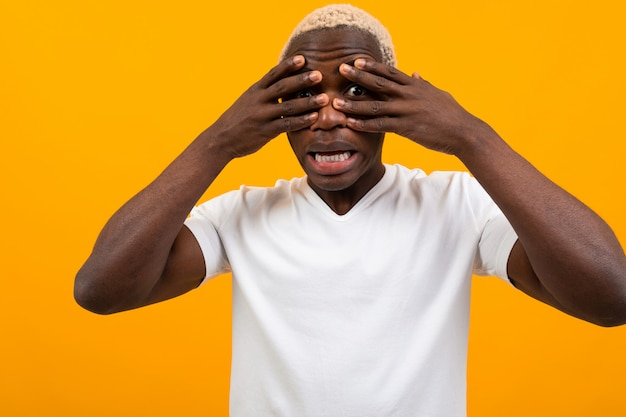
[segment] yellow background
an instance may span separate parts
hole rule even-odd
[[[72,300],[73,276],[88,254],[99,230],[114,210],[156,176],[186,145],[248,87],[273,66],[284,41],[301,16],[325,2],[274,1],[270,2],[152,1],[4,0],[0,5],[0,122],[2,191],[0,329],[0,416],[226,416],[229,366],[229,278],[223,276],[181,299],[120,315],[100,317],[81,310]],[[402,71],[417,71],[434,84],[453,93],[466,108],[488,121],[516,148],[540,169],[595,209],[611,224],[622,243],[626,242],[626,205],[624,194],[626,64],[624,54],[626,10],[620,0],[530,0],[514,2],[444,0],[427,2],[354,1],[378,17],[392,31]],[[626,328],[601,329],[568,317],[526,298],[494,278],[479,278],[474,285],[469,367],[469,416],[626,416]],[[276,178],[301,174],[283,136],[254,155],[230,164],[207,196],[218,194],[242,184],[269,185]],[[454,158],[426,151],[402,138],[388,137],[384,161],[435,169],[463,169]]]

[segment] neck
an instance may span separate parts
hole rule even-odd
[[[309,181],[308,184],[329,207],[332,210],[339,215],[343,215],[349,212],[382,178],[385,172],[384,166],[381,165],[381,170],[377,173],[375,177],[369,178],[368,181],[360,181],[344,189],[338,190],[329,190],[321,188]]]

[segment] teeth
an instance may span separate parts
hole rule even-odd
[[[315,154],[315,160],[318,162],[339,162],[347,160],[350,156],[350,152],[346,151],[346,152],[335,154],[329,155],[325,155],[318,153]]]

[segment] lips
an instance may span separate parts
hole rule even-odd
[[[308,165],[311,171],[320,175],[338,175],[346,172],[352,168],[357,161],[358,152],[347,150],[336,150],[338,151],[314,152],[308,153],[307,158]]]

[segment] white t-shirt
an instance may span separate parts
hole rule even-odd
[[[461,172],[439,172],[429,175],[397,165],[387,165],[383,178],[344,216],[333,212],[302,178],[277,182],[274,188],[243,187],[196,207],[186,224],[197,238],[205,258],[207,277],[233,271],[233,334],[230,412],[232,417],[263,416],[308,417],[458,417],[466,415],[466,362],[471,274],[495,275],[506,279],[506,264],[516,236],[509,223],[473,177]]]

